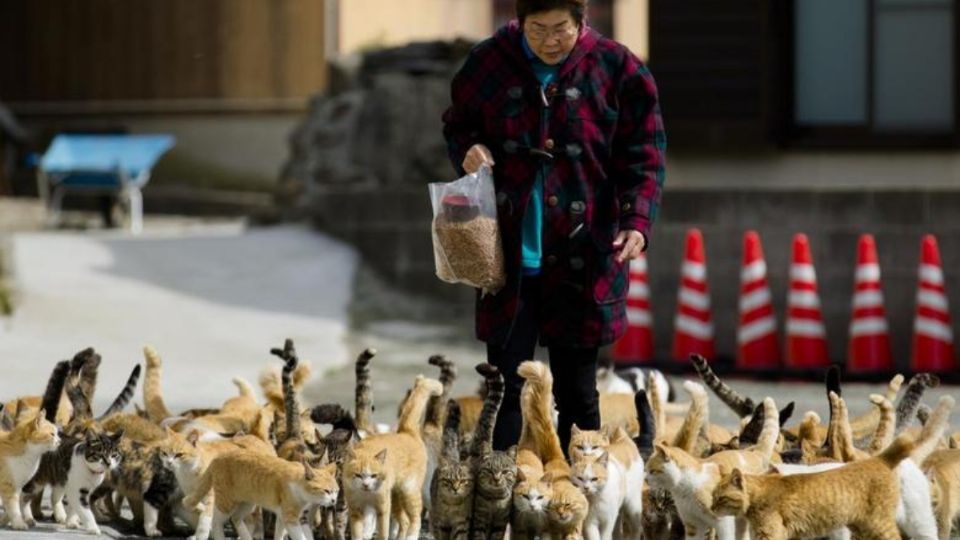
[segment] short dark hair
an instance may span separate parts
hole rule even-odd
[[[532,14],[560,9],[568,10],[578,25],[582,25],[585,19],[586,13],[586,8],[588,0],[516,0],[516,6],[517,18],[522,25],[527,16]]]

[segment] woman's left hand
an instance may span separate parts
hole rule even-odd
[[[621,250],[616,259],[619,264],[620,263],[638,258],[644,250],[646,241],[644,235],[638,231],[634,230],[624,230],[619,232],[613,243],[614,250]]]

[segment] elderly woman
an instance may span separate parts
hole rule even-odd
[[[625,330],[629,262],[646,250],[664,179],[665,138],[654,80],[646,66],[624,46],[598,34],[585,21],[586,0],[516,0],[517,18],[475,47],[452,82],[452,105],[444,115],[444,133],[452,162],[459,173],[474,172],[482,166],[492,166],[508,284],[496,294],[477,295],[476,334],[487,343],[488,361],[499,368],[506,378],[507,392],[495,423],[494,447],[503,450],[518,441],[521,425],[519,398],[522,381],[516,373],[519,362],[533,358],[538,339],[548,350],[559,417],[557,434],[566,453],[573,423],[582,429],[598,429],[600,423],[596,376],[598,348],[616,340]]]

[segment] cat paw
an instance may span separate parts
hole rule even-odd
[[[29,518],[25,518],[25,522],[30,528],[35,527],[37,523],[35,519],[31,517]]]
[[[12,529],[19,530],[26,530],[30,527],[22,518],[17,520],[13,520],[10,526]]]
[[[63,508],[54,508],[54,518],[55,522],[62,525],[66,523],[67,519],[67,514]]]
[[[98,536],[102,534],[101,529],[96,525],[92,526],[94,527],[88,527],[84,528],[84,531],[90,534],[96,535]]]
[[[145,536],[150,537],[158,537],[162,536],[162,532],[157,529],[154,528],[150,530],[145,530]]]
[[[76,529],[80,527],[80,521],[78,516],[74,515],[66,520],[65,527],[72,529]]]

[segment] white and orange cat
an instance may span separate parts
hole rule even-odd
[[[43,454],[56,449],[60,443],[57,427],[45,419],[46,411],[40,408],[36,416],[20,423],[10,432],[0,433],[0,495],[10,526],[15,529],[26,530],[30,525],[25,521],[21,507],[21,496],[23,488],[31,479],[37,471]]]
[[[426,448],[421,436],[421,427],[429,398],[442,395],[443,386],[439,381],[418,376],[411,393],[403,407],[396,433],[376,434],[367,436],[351,449],[343,465],[343,487],[349,515],[349,531],[353,539],[369,539],[374,531],[365,530],[366,517],[369,513],[375,517],[375,531],[378,538],[390,538],[391,517],[397,525],[398,537],[402,540],[417,540],[420,533],[422,505],[422,486],[425,480],[427,461]]]
[[[647,480],[651,488],[669,490],[688,537],[706,538],[712,529],[716,529],[718,538],[724,540],[742,537],[746,530],[746,521],[732,516],[719,516],[712,511],[714,488],[720,483],[722,476],[737,468],[757,474],[763,474],[769,467],[779,433],[779,416],[774,402],[770,397],[763,401],[764,423],[757,445],[743,450],[728,450],[716,453],[702,460],[698,459],[681,449],[658,444],[646,466]]]
[[[617,428],[609,438],[599,432],[579,430],[575,424],[572,429],[571,454],[574,447],[594,446],[601,449],[597,455],[583,454],[573,459],[572,470],[573,483],[582,490],[589,503],[589,510],[584,523],[583,536],[588,540],[611,540],[615,537],[639,540],[642,530],[642,509],[644,477],[644,464],[636,445],[623,428]],[[595,444],[584,442],[591,439]],[[621,525],[623,530],[617,530]]]

